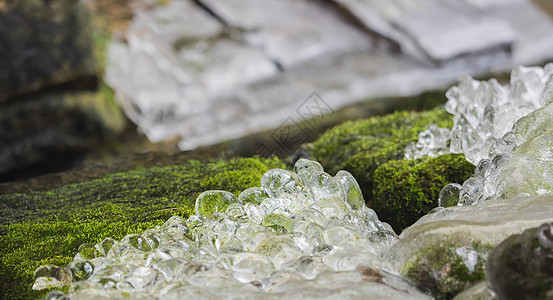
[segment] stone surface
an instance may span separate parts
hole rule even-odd
[[[387,265],[392,269],[406,276],[411,280],[430,289],[434,297],[441,298],[452,297],[478,281],[484,278],[484,267],[487,255],[494,247],[511,235],[553,220],[553,193],[539,196],[527,197],[521,196],[505,200],[491,200],[477,206],[450,207],[439,209],[423,217],[413,225],[402,232],[399,239],[386,254]]]
[[[223,19],[228,26],[238,28],[244,31],[244,39],[250,45],[262,51],[268,59],[276,62],[284,69],[319,56],[327,56],[333,54],[341,54],[370,49],[371,41],[361,30],[349,25],[337,11],[331,9],[327,3],[319,2],[284,0],[268,0],[263,3],[253,0],[216,1],[210,0],[200,1],[218,16]]]
[[[500,299],[550,299],[553,295],[553,232],[552,234],[553,223],[546,223],[536,228],[530,228],[519,234],[514,235],[501,242],[489,255],[486,268],[486,273],[488,281],[491,287]]]
[[[2,104],[0,110],[0,177],[3,181],[17,177],[18,172],[25,172],[39,167],[45,170],[59,170],[65,168],[92,146],[108,139],[113,139],[124,129],[128,122],[124,117],[116,104],[106,99],[102,92],[66,91],[57,92],[53,91],[40,94],[36,94],[7,103]]]
[[[415,7],[408,1],[286,1],[266,1],[262,5],[254,1],[241,0],[227,1],[190,1],[180,0],[156,7],[139,16],[126,34],[126,43],[114,43],[110,56],[112,63],[107,73],[127,113],[152,141],[158,141],[178,137],[180,149],[190,149],[244,136],[248,134],[297,124],[305,119],[329,115],[339,108],[375,97],[415,95],[429,89],[445,88],[463,74],[479,75],[509,69],[515,65],[540,63],[549,59],[553,49],[553,21],[527,1],[491,2],[425,0]],[[311,127],[317,128],[314,122],[307,127],[294,130],[294,138],[304,142]],[[201,24],[194,27],[204,28],[196,37],[184,26],[174,26],[183,22]],[[173,7],[186,9],[190,17],[183,21],[175,15]],[[164,22],[154,20],[159,15]],[[275,148],[290,148],[279,144]]]
[[[489,64],[504,64],[505,54],[511,52],[510,48],[514,41],[515,35],[509,23],[495,16],[490,7],[483,9],[475,4],[459,1],[448,1],[426,0],[418,2],[417,5],[411,5],[408,1],[398,0],[384,2],[371,0],[335,0],[343,7],[360,21],[366,28],[392,40],[404,53],[432,63],[450,63],[464,56],[480,55],[482,53],[495,53],[496,60],[492,59]]]
[[[35,91],[48,86],[57,85],[79,80],[86,82],[96,78],[95,63],[92,53],[92,34],[89,21],[90,17],[89,13],[79,1],[71,0],[42,1],[36,0],[25,0],[23,1],[9,1],[0,8],[0,67],[0,102],[5,100],[9,97]]]

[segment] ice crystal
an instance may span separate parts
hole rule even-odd
[[[489,159],[498,153],[509,149],[501,149],[506,147],[506,134],[512,131],[516,121],[547,104],[551,96],[553,88],[550,78],[553,73],[553,64],[548,64],[544,68],[536,67],[518,67],[512,71],[510,84],[502,85],[495,79],[487,81],[478,81],[466,76],[461,78],[459,85],[450,88],[446,94],[448,100],[445,107],[448,112],[454,115],[454,124],[452,130],[439,128],[433,125],[419,135],[419,142],[410,144],[406,150],[406,157],[415,159],[426,155],[434,156],[449,152],[456,153],[464,153],[467,160],[475,165],[484,159]]]
[[[467,77],[462,78],[460,84],[451,88],[446,94],[448,98],[445,109],[454,116],[454,124],[451,130],[438,128],[432,124],[426,131],[420,133],[418,142],[410,144],[406,149],[406,158],[417,158],[427,155],[438,155],[449,152],[463,153],[466,159],[476,165],[474,175],[464,182],[462,186],[450,184],[445,187],[440,194],[440,205],[451,205],[459,194],[457,205],[474,205],[490,199],[499,198],[505,199],[519,195],[538,195],[553,191],[553,154],[551,150],[553,122],[551,118],[553,114],[553,64],[548,64],[544,68],[534,67],[518,67],[512,71],[510,84],[503,86],[494,79],[487,81],[477,81]],[[449,131],[449,139],[443,139]]]

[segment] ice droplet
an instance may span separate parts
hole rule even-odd
[[[438,205],[440,207],[444,207],[455,206],[458,204],[460,197],[460,191],[462,187],[460,184],[455,183],[451,183],[442,188],[442,189],[439,194]]]
[[[230,204],[238,202],[238,198],[233,194],[229,192],[225,191],[217,191],[213,190],[211,191],[206,191],[200,194],[197,199],[195,205],[195,210],[197,215],[209,216],[217,212],[224,212]]]

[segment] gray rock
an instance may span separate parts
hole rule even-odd
[[[22,1],[8,1],[0,10],[0,84],[0,102],[5,100],[9,97],[35,91],[48,86],[57,85],[77,80],[95,83],[96,74],[95,63],[92,54],[92,44],[90,22],[90,16],[79,1],[70,0],[43,1],[39,0],[26,0]]]
[[[332,2],[312,1],[271,0],[260,3],[250,0],[210,1],[179,0],[157,7],[147,14],[141,14],[126,34],[127,43],[113,43],[110,53],[110,65],[107,70],[108,82],[114,87],[127,114],[153,142],[180,137],[179,148],[186,150],[276,128],[275,135],[279,136],[280,129],[291,127],[307,118],[331,114],[338,109],[367,99],[415,95],[430,89],[444,88],[463,74],[481,75],[494,71],[507,70],[518,64],[535,64],[551,58],[553,51],[553,22],[527,1],[449,1],[426,0],[413,6],[409,1],[337,0]],[[298,127],[288,134],[298,141],[305,141],[310,137],[309,129]],[[185,26],[171,24],[190,24],[202,29],[196,36]],[[193,16],[184,21],[176,11]]]
[[[515,35],[508,22],[495,17],[493,13],[478,8],[468,2],[452,0],[447,1],[429,0],[419,1],[414,6],[410,1],[398,0],[388,1],[366,0],[335,0],[343,7],[360,21],[366,28],[394,41],[404,53],[432,63],[446,63],[464,56],[478,55],[496,52],[495,58],[503,58],[502,52],[510,53],[510,48],[514,41]]]
[[[12,179],[17,173],[26,169],[32,173],[41,173],[35,168],[39,167],[47,170],[59,170],[68,165],[91,146],[109,137],[113,138],[125,128],[126,122],[121,112],[114,103],[108,103],[103,94],[90,92],[47,92],[49,93],[35,94],[0,106],[0,178]]]
[[[553,222],[543,224],[537,228],[531,228],[526,230],[520,234],[516,234],[506,239],[492,251],[487,261],[486,270],[487,279],[491,287],[499,297],[501,299],[550,299],[553,295]]]
[[[264,52],[268,58],[277,62],[285,69],[297,64],[322,55],[330,55],[360,50],[371,50],[371,42],[368,36],[357,28],[349,25],[339,13],[326,3],[313,1],[275,0],[267,0],[263,2],[252,0],[217,1],[211,0],[200,0],[217,15],[221,17],[229,26],[239,28],[244,31],[244,38],[247,43]]]

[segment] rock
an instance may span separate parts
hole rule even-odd
[[[505,64],[515,38],[515,34],[509,23],[497,17],[489,10],[485,10],[469,2],[426,0],[414,6],[400,0],[383,2],[375,1],[335,0],[339,4],[360,21],[366,28],[392,40],[405,53],[432,63],[451,63],[456,60],[472,56],[484,56],[492,54],[493,59],[487,63],[500,65]]]
[[[229,26],[243,30],[246,42],[257,49],[261,49],[267,58],[276,62],[285,69],[316,57],[332,54],[340,54],[371,49],[371,41],[362,31],[348,24],[332,7],[325,3],[287,0],[283,1],[269,0],[262,3],[250,0],[238,0],[225,2],[209,0],[201,0],[201,2],[225,22]]]
[[[426,0],[418,7],[401,0],[384,2],[374,1],[265,1],[262,5],[254,1],[241,0],[225,1],[201,1],[181,0],[159,5],[139,16],[126,34],[126,42],[115,42],[110,53],[109,82],[115,89],[126,112],[151,141],[179,138],[179,149],[187,150],[274,129],[275,134],[267,140],[276,140],[290,127],[296,145],[310,139],[312,130],[319,130],[313,118],[331,116],[336,110],[369,99],[416,95],[431,89],[442,89],[453,83],[461,74],[484,75],[492,71],[505,71],[516,65],[538,64],[548,59],[553,48],[553,23],[537,9],[525,1],[494,2],[483,4],[472,1],[448,1]],[[280,141],[265,152],[294,152],[294,147]],[[186,28],[206,28],[195,37]],[[187,11],[187,21],[182,21],[176,11]],[[304,120],[310,121],[306,126],[298,126]],[[403,54],[392,46],[402,47]],[[193,23],[190,27],[176,25]]]
[[[22,0],[3,4],[1,8],[0,31],[0,80],[0,182],[67,169],[91,147],[102,141],[114,140],[128,124],[113,98],[113,94],[109,87],[99,82],[98,65],[94,50],[99,50],[94,43],[102,43],[93,32],[91,10],[87,5],[75,0],[56,0],[52,1]]]
[[[545,223],[537,228],[530,228],[519,234],[512,235],[499,244],[489,255],[486,267],[486,273],[488,282],[500,299],[550,299],[553,295],[553,223]]]
[[[156,8],[149,14],[144,13],[138,14],[132,25],[127,30],[127,43],[113,42],[108,49],[108,67],[106,71],[106,81],[114,87],[118,98],[129,117],[142,128],[150,139],[155,142],[175,137],[179,134],[179,122],[186,122],[192,126],[187,129],[189,135],[202,134],[217,125],[205,117],[206,113],[220,110],[229,115],[236,111],[243,111],[242,107],[225,104],[219,107],[212,106],[206,99],[223,95],[238,87],[257,80],[275,75],[279,70],[260,50],[234,38],[232,32],[226,31],[218,22],[196,4],[191,1],[174,1]],[[141,66],[138,70],[134,66]],[[183,17],[182,12],[187,12]]]
[[[553,193],[537,196],[521,196],[509,199],[497,200],[491,200],[477,206],[449,207],[437,210],[423,217],[402,232],[399,241],[394,244],[386,254],[386,259],[388,267],[398,272],[422,287],[429,289],[434,297],[441,299],[452,297],[484,278],[485,272],[484,268],[487,256],[493,248],[509,236],[544,223],[553,221]]]
[[[109,101],[102,92],[95,92],[74,91],[70,92],[47,92],[40,94],[36,94],[7,103],[0,104],[0,176],[4,181],[15,178],[26,172],[37,172],[36,169],[49,170],[59,170],[71,165],[73,161],[88,150],[88,148],[106,140],[115,139],[127,125],[127,121],[115,103]]]
[[[498,300],[497,295],[490,289],[486,280],[482,280],[470,288],[460,293],[455,296],[454,300]]]
[[[26,0],[22,1],[11,1],[3,5],[0,9],[2,16],[0,20],[0,65],[4,67],[0,71],[0,103],[10,97],[40,90],[45,87],[58,85],[77,81],[94,83],[96,78],[95,61],[92,54],[92,36],[89,13],[79,1],[68,0],[43,1],[39,0]]]

